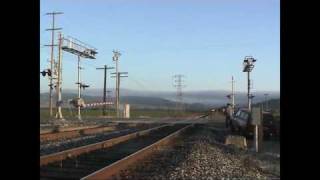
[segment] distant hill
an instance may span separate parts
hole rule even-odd
[[[272,111],[279,112],[280,112],[280,99],[272,99],[268,100],[268,108],[272,110]],[[266,101],[264,101],[259,103],[253,104],[253,107],[260,107],[262,105],[264,108],[266,105]]]
[[[120,99],[121,103],[126,103],[130,104],[132,108],[139,109],[168,109],[168,108],[172,109],[176,107],[176,102],[165,99],[156,97],[130,96],[121,96]],[[206,110],[210,108],[210,106],[208,105],[197,103],[191,103],[187,104],[186,102],[185,107],[188,110],[195,110],[197,111]],[[93,96],[83,95],[82,98],[86,100],[84,101],[87,103],[98,102],[102,102],[102,98],[97,96]],[[48,107],[48,99],[49,101],[48,93],[41,93],[40,96],[40,107]],[[73,93],[64,93],[62,98],[64,102],[63,108],[64,107],[68,107],[68,103],[67,105],[68,100],[78,96],[77,95]],[[54,95],[54,100],[55,100],[55,96]],[[53,102],[55,105],[55,101]]]
[[[224,105],[229,102],[229,99],[225,97],[230,93],[230,91],[218,90],[203,90],[199,91],[183,91],[183,102],[190,104],[196,103],[200,104],[204,104],[208,106],[219,106]],[[153,101],[149,98],[157,98],[154,101],[164,103],[172,102],[176,101],[176,91],[153,91],[135,90],[122,88],[120,92],[121,96],[126,100],[130,101],[134,99],[134,101],[143,101],[148,100],[151,104]],[[253,92],[254,97],[253,99],[253,103],[257,103],[263,101],[264,101],[264,94],[268,92],[270,99],[276,99],[280,97],[279,92],[271,91],[259,91],[257,92]],[[89,101],[92,99],[97,100],[102,99],[102,89],[89,89],[82,91],[82,93],[87,101]],[[247,100],[247,96],[245,92],[235,92],[235,100],[236,104],[241,105],[245,105]],[[70,89],[63,89],[63,98],[66,99],[76,97],[76,90]],[[113,91],[114,93],[114,89],[107,89]],[[70,97],[69,96],[70,94],[74,94]],[[167,99],[169,101],[163,101]]]

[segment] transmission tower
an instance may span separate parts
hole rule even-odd
[[[56,30],[60,30],[63,28],[56,28],[55,25],[55,15],[64,14],[61,12],[49,12],[51,13],[46,13],[46,15],[51,15],[52,17],[52,23],[51,28],[46,29],[46,31],[51,31],[51,44],[49,45],[44,45],[46,46],[50,46],[51,48],[51,53],[50,68],[50,72],[53,72],[54,70],[54,66],[55,62],[54,57],[54,46],[58,46],[54,43],[54,38],[55,32]],[[53,92],[52,94],[53,86],[53,81],[54,77],[53,76],[49,76],[49,107],[50,117],[52,117],[53,113],[52,106]]]
[[[177,88],[177,92],[176,97],[177,98],[176,105],[176,111],[179,112],[184,112],[183,99],[182,87],[183,88],[187,86],[185,84],[184,86],[184,81],[183,79],[185,76],[181,74],[177,74],[173,76],[174,80],[174,82],[173,86]]]

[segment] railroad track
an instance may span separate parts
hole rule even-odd
[[[40,176],[42,180],[49,179],[108,179],[119,174],[120,171],[146,157],[156,149],[165,144],[170,142],[185,130],[194,124],[169,124],[131,134],[106,141],[74,149],[43,157],[40,158]]]
[[[54,128],[50,130],[46,130],[45,132],[40,133],[40,144],[45,144],[50,142],[69,139],[74,138],[91,135],[106,132],[118,131],[134,127],[138,127],[141,125],[146,125],[150,123],[137,122],[135,123],[115,123],[108,125],[98,125],[83,127],[77,127],[65,129]],[[152,123],[155,124],[164,124],[162,123]],[[178,120],[174,120],[175,123]],[[126,124],[128,125],[123,125]]]
[[[59,152],[78,147],[96,143],[108,140],[114,138],[122,136],[143,130],[157,126],[160,126],[157,124],[145,124],[143,125],[139,125],[135,127],[129,127],[117,128],[120,130],[108,131],[104,131],[100,132],[100,130],[96,131],[95,130],[95,134],[91,131],[93,133],[82,133],[82,135],[78,137],[75,137],[66,139],[62,139],[53,141],[49,141],[40,143],[40,156],[42,156],[50,154]]]
[[[59,131],[59,129],[53,130],[54,132],[49,132],[41,133],[40,136],[40,142],[43,143],[51,141],[54,141],[62,139],[67,139],[79,137],[81,136],[94,134],[108,131],[112,131],[116,129],[116,127],[114,126],[105,125],[103,126],[95,126],[79,128],[74,128],[67,130],[63,130]]]

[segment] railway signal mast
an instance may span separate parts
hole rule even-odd
[[[252,56],[246,56],[244,59],[243,66],[244,66],[243,68],[243,72],[247,72],[248,91],[247,93],[248,101],[248,110],[251,111],[251,102],[253,97],[255,97],[251,94],[250,90],[251,86],[250,82],[251,84],[250,76],[250,72],[253,70],[254,66],[255,61],[256,63],[256,58],[255,60]]]
[[[64,14],[61,12],[49,12],[51,13],[46,13],[46,15],[51,15],[52,17],[52,24],[51,28],[46,29],[46,31],[51,31],[51,44],[49,45],[44,45],[51,47],[51,54],[50,65],[50,69],[47,70],[47,72],[49,79],[49,107],[50,117],[52,117],[53,113],[52,101],[53,97],[52,93],[53,87],[53,81],[54,77],[50,73],[54,71],[54,62],[55,64],[54,55],[54,46],[58,46],[54,43],[55,36],[54,38],[55,32],[55,31],[63,29],[61,28],[56,28],[55,25],[55,15]],[[43,72],[42,75],[44,75]]]
[[[76,84],[77,84],[78,88],[78,96],[76,100],[77,103],[76,104],[78,111],[78,115],[77,115],[79,120],[82,120],[81,115],[81,106],[82,108],[84,106],[84,102],[82,98],[81,100],[81,88],[85,89],[86,88],[90,86],[82,83],[81,84],[80,73],[81,68],[80,65],[80,58],[92,59],[96,59],[97,49],[72,37],[70,36],[66,37],[68,38],[63,38],[62,45],[62,50],[66,51],[75,55],[78,57],[78,80]]]

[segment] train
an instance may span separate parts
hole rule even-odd
[[[246,137],[251,138],[253,137],[254,133],[254,128],[255,128],[252,124],[252,119],[250,111],[247,109],[242,108],[235,111],[228,122],[228,126],[233,133],[237,133]],[[263,137],[264,139],[268,139],[272,137],[279,137],[280,133],[279,128],[275,119],[271,112],[266,111],[262,111],[262,123],[260,127],[264,128],[263,129]]]

